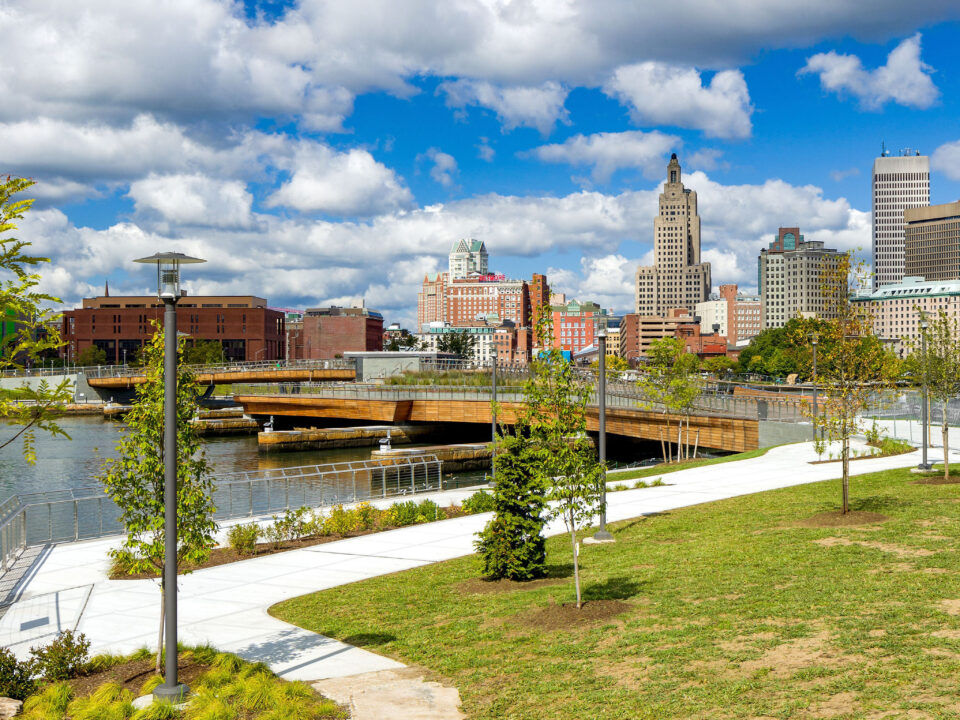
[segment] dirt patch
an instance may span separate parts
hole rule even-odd
[[[822,718],[826,718],[850,714],[854,713],[858,708],[857,693],[849,692],[835,694],[826,700],[811,707],[810,711],[813,717]]]
[[[648,684],[654,662],[652,658],[643,656],[616,662],[602,662],[598,664],[597,673],[611,678],[619,685],[628,689],[635,690]]]
[[[940,638],[947,639],[955,640],[960,639],[960,629],[947,629],[936,631],[931,633],[932,636]]]
[[[561,605],[551,605],[537,610],[529,611],[517,615],[516,620],[523,625],[545,631],[566,630],[573,628],[591,626],[613,618],[625,612],[637,609],[634,605],[617,600],[594,600],[583,603],[582,608],[578,610],[575,603],[565,603]]]
[[[953,615],[960,615],[960,599],[944,599],[940,605],[941,609],[948,614]]]
[[[960,475],[951,474],[946,479],[941,475],[934,477],[925,477],[914,481],[912,484],[917,485],[943,485],[960,484]]]
[[[515,581],[507,579],[491,580],[476,578],[464,581],[456,585],[456,589],[462,594],[481,594],[502,593],[533,589],[546,586],[554,585],[565,582],[563,578],[548,577],[527,581]]]
[[[740,663],[740,669],[749,673],[766,668],[770,668],[773,676],[785,678],[802,669],[813,666],[834,666],[862,660],[860,656],[844,655],[829,646],[829,633],[821,632],[816,635],[786,642],[768,650],[760,658]]]
[[[155,658],[125,662],[100,672],[68,681],[74,691],[75,696],[82,696],[90,694],[105,683],[115,683],[137,695],[148,678],[154,674],[155,664]],[[188,658],[180,658],[178,664],[178,679],[189,686],[210,669],[210,666],[198,663]]]
[[[843,514],[838,511],[820,513],[797,523],[799,527],[848,527],[875,524],[887,521],[890,517],[877,513],[862,511],[853,511]]]
[[[900,557],[921,557],[933,555],[936,552],[922,548],[906,547],[890,543],[870,541],[853,540],[843,537],[828,537],[815,540],[814,543],[825,547],[846,546],[851,546],[855,545],[894,554]]]

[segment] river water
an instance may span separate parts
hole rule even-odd
[[[95,485],[105,458],[117,456],[115,448],[126,428],[122,422],[104,419],[98,416],[63,417],[58,423],[71,438],[53,437],[43,432],[37,432],[36,447],[37,462],[33,467],[24,461],[19,440],[0,450],[0,503],[15,494],[66,489]],[[368,460],[373,447],[365,447],[265,454],[259,452],[256,436],[205,437],[206,456],[215,476],[231,472],[329,463],[350,460]],[[17,432],[13,426],[0,426],[0,442]],[[457,473],[458,478],[484,476],[482,471]]]

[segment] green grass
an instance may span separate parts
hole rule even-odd
[[[457,371],[407,371],[402,374],[388,377],[383,381],[385,385],[449,386],[472,386],[479,387],[491,385],[491,374],[482,370],[468,371],[455,370]]]
[[[614,525],[616,544],[581,547],[586,600],[622,600],[632,607],[612,620],[552,630],[523,620],[536,610],[573,600],[572,578],[499,593],[474,594],[458,586],[478,576],[479,560],[469,557],[365,581],[290,600],[271,609],[278,618],[430,670],[438,680],[459,688],[469,718],[529,718],[539,720],[666,718],[755,718],[836,717],[946,718],[960,715],[955,683],[960,666],[960,485],[917,485],[907,469],[852,478],[853,509],[881,513],[891,518],[881,525],[841,528],[799,527],[799,520],[839,507],[839,481],[823,482],[706,504]],[[569,539],[557,536],[548,541],[548,559],[557,575],[569,576]]]
[[[679,462],[667,465],[660,465],[628,471],[611,471],[608,475],[608,481],[612,482],[624,480],[638,479],[653,476],[657,476],[681,470],[754,458],[762,456],[772,448],[766,447],[720,457],[699,459]]]

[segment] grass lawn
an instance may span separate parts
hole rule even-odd
[[[377,578],[290,600],[271,608],[275,617],[429,670],[434,678],[459,688],[469,718],[534,718],[538,720],[665,718],[960,718],[957,676],[960,671],[960,554],[960,485],[917,485],[908,470],[896,470],[851,479],[853,509],[887,515],[887,522],[859,527],[804,527],[800,521],[839,506],[839,481],[820,483],[721,501],[612,525],[617,543],[582,547],[586,610],[617,600],[626,604],[614,618],[556,624],[549,617],[573,598],[566,536],[550,538],[547,549],[556,579],[504,591],[482,592],[475,556]]]
[[[608,481],[613,482],[621,480],[639,479],[653,476],[657,476],[690,468],[724,463],[760,457],[767,453],[772,447],[766,447],[724,456],[712,458],[706,458],[677,462],[672,464],[655,466],[633,470],[608,472]]]

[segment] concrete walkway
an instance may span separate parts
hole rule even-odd
[[[289,625],[268,616],[267,609],[279,601],[312,592],[473,553],[474,535],[491,516],[484,514],[431,523],[339,541],[197,571],[179,579],[180,639],[191,644],[206,642],[251,660],[267,662],[282,677],[310,681],[402,669],[401,663]],[[160,592],[155,580],[108,580],[106,552],[118,542],[115,538],[51,546],[39,557],[17,587],[21,597],[0,619],[0,645],[11,647],[18,656],[25,656],[31,646],[42,644],[60,629],[76,629],[92,640],[91,652],[127,653],[144,646],[156,647]],[[608,518],[611,522],[756,492],[839,477],[839,463],[808,465],[817,458],[810,442],[773,448],[763,457],[685,470],[663,476],[667,486],[616,492],[608,495]],[[919,463],[919,452],[906,455],[852,462],[851,473],[862,474]],[[460,502],[467,492],[443,493],[444,503]],[[549,534],[564,532],[561,520],[549,525]],[[930,458],[934,463],[942,458],[940,449],[931,449]]]

